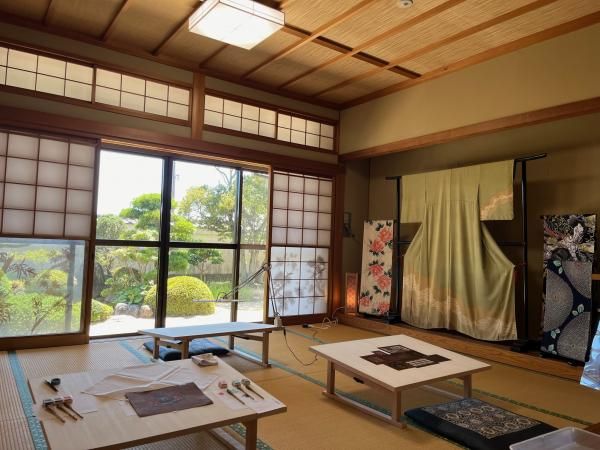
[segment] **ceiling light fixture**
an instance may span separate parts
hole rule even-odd
[[[246,49],[250,49],[266,39],[284,26],[284,13],[275,9],[252,0],[206,0],[190,18],[188,26],[190,31],[204,36]]]
[[[397,4],[402,8],[408,8],[413,6],[414,2],[413,0],[398,0]]]

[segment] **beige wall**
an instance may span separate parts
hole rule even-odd
[[[341,115],[341,140],[340,153],[345,153],[413,137],[552,106],[600,96],[600,25],[595,25],[493,59],[343,111]]]
[[[547,158],[528,163],[528,176],[529,268],[530,330],[534,330],[540,324],[543,232],[540,216],[544,214],[600,213],[600,113],[574,118],[467,139],[452,143],[375,158],[370,161],[370,175],[368,180],[360,176],[353,177],[354,186],[346,189],[345,210],[359,212],[354,218],[357,222],[369,218],[393,218],[395,214],[395,188],[393,182],[384,180],[386,176],[416,173],[512,158],[544,152],[548,154]],[[520,240],[519,177],[517,173],[515,197],[516,220],[509,222],[486,222],[496,240]],[[360,271],[360,254],[346,238],[344,250],[344,270],[349,271]],[[402,224],[402,238],[410,238],[418,226]],[[520,260],[519,249],[505,249],[505,253],[517,264]],[[368,192],[368,208],[364,209],[364,198],[356,196],[356,192]],[[357,160],[354,164],[367,164]],[[360,211],[365,212],[361,218]]]
[[[363,222],[367,219],[369,212],[369,191],[370,161],[368,160],[346,162],[346,167],[344,191],[345,204],[344,211],[351,213],[352,217],[351,225],[353,236],[343,238],[343,258],[342,267],[343,273],[350,272],[360,272],[360,264],[362,248],[363,228]]]
[[[156,77],[191,84],[193,80],[192,72],[141,58],[132,56],[102,47],[53,35],[39,31],[3,23],[0,29],[0,40],[45,48],[73,55],[96,60],[146,74],[150,77]],[[36,98],[31,96],[0,92],[0,105],[29,109],[128,127],[154,131],[178,136],[191,137],[190,127],[89,108],[84,106],[78,106],[58,101]],[[281,106],[334,119],[338,119],[338,111],[332,110],[228,82],[207,76],[206,86],[215,89],[250,98],[261,100]],[[267,152],[276,155],[283,155],[331,163],[337,163],[337,155],[311,151],[276,143],[267,143],[247,138],[237,137],[216,133],[206,133],[204,139],[208,141]]]

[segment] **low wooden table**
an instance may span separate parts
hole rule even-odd
[[[136,414],[128,414],[118,400],[104,397],[93,397],[97,411],[82,414],[85,419],[74,421],[66,418],[66,423],[62,423],[42,407],[43,399],[69,394],[74,397],[74,407],[77,411],[77,404],[89,403],[89,395],[80,393],[108,375],[116,373],[122,369],[74,373],[59,375],[61,382],[58,393],[51,390],[44,382],[47,377],[28,380],[33,397],[35,413],[41,421],[44,432],[51,449],[61,450],[108,449],[120,449],[157,441],[206,430],[212,430],[235,423],[242,423],[246,428],[245,450],[255,450],[257,437],[257,420],[263,417],[285,412],[287,407],[258,386],[254,382],[251,386],[267,399],[275,400],[272,408],[259,414],[248,407],[233,410],[212,390],[219,380],[227,380],[230,386],[232,380],[239,380],[246,377],[221,360],[217,366],[199,367],[189,359],[181,361],[174,361],[163,364],[174,365],[195,371],[199,377],[214,375],[218,376],[204,392],[214,403],[210,405],[139,418]],[[222,436],[222,432],[216,436]]]
[[[357,408],[364,412],[403,428],[405,424],[400,420],[403,414],[401,398],[403,391],[436,382],[458,377],[464,381],[464,397],[472,397],[472,374],[490,369],[490,365],[404,335],[394,335],[378,338],[350,341],[314,346],[310,350],[327,360],[327,386],[324,395]],[[335,371],[343,373],[371,387],[389,392],[393,399],[393,403],[390,416],[347,398],[337,395],[335,391]],[[449,359],[429,366],[397,370],[382,364],[376,364],[361,358],[385,346],[400,345],[427,355],[439,355]],[[435,391],[441,390],[431,387]]]
[[[156,360],[159,356],[159,347],[161,344],[181,350],[182,359],[187,359],[189,354],[189,344],[193,339],[200,338],[206,338],[220,336],[230,336],[229,343],[229,350],[239,356],[264,367],[270,367],[268,356],[269,348],[269,334],[281,328],[270,324],[239,322],[231,322],[227,323],[175,327],[155,328],[151,329],[139,330],[140,333],[154,337],[154,350],[153,355]],[[243,339],[262,341],[262,361],[250,356],[245,353],[235,351],[234,344],[234,337],[239,337]],[[250,333],[261,333],[263,337],[253,335]]]

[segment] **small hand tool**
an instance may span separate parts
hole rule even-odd
[[[238,389],[242,393],[244,397],[251,398],[253,401],[254,399],[254,398],[246,392],[244,390],[242,387],[242,383],[240,381],[236,380],[234,381],[232,381],[232,386]]]
[[[54,406],[54,401],[51,399],[47,399],[43,400],[43,405],[46,410],[58,419],[63,423],[67,423],[66,422],[52,407]]]
[[[241,382],[246,388],[247,389],[251,391],[259,397],[264,400],[264,398],[262,395],[252,388],[251,383],[252,382],[248,379],[242,379]]]
[[[47,385],[56,392],[58,392],[58,390],[57,386],[59,386],[61,382],[60,378],[53,378],[49,380],[44,380]]]
[[[238,397],[233,393],[233,391],[228,388],[227,387],[226,392],[237,400],[244,405],[246,404]]]

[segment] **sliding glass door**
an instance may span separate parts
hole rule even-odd
[[[232,289],[261,267],[265,258],[268,200],[268,178],[266,174],[230,167],[166,157],[102,150],[100,160],[96,254],[94,276],[94,307],[90,335],[95,336],[133,333],[143,328],[226,322],[230,320],[262,321],[264,317],[264,291],[261,277],[244,287],[239,293],[231,294]],[[219,297],[240,302],[213,302]]]

